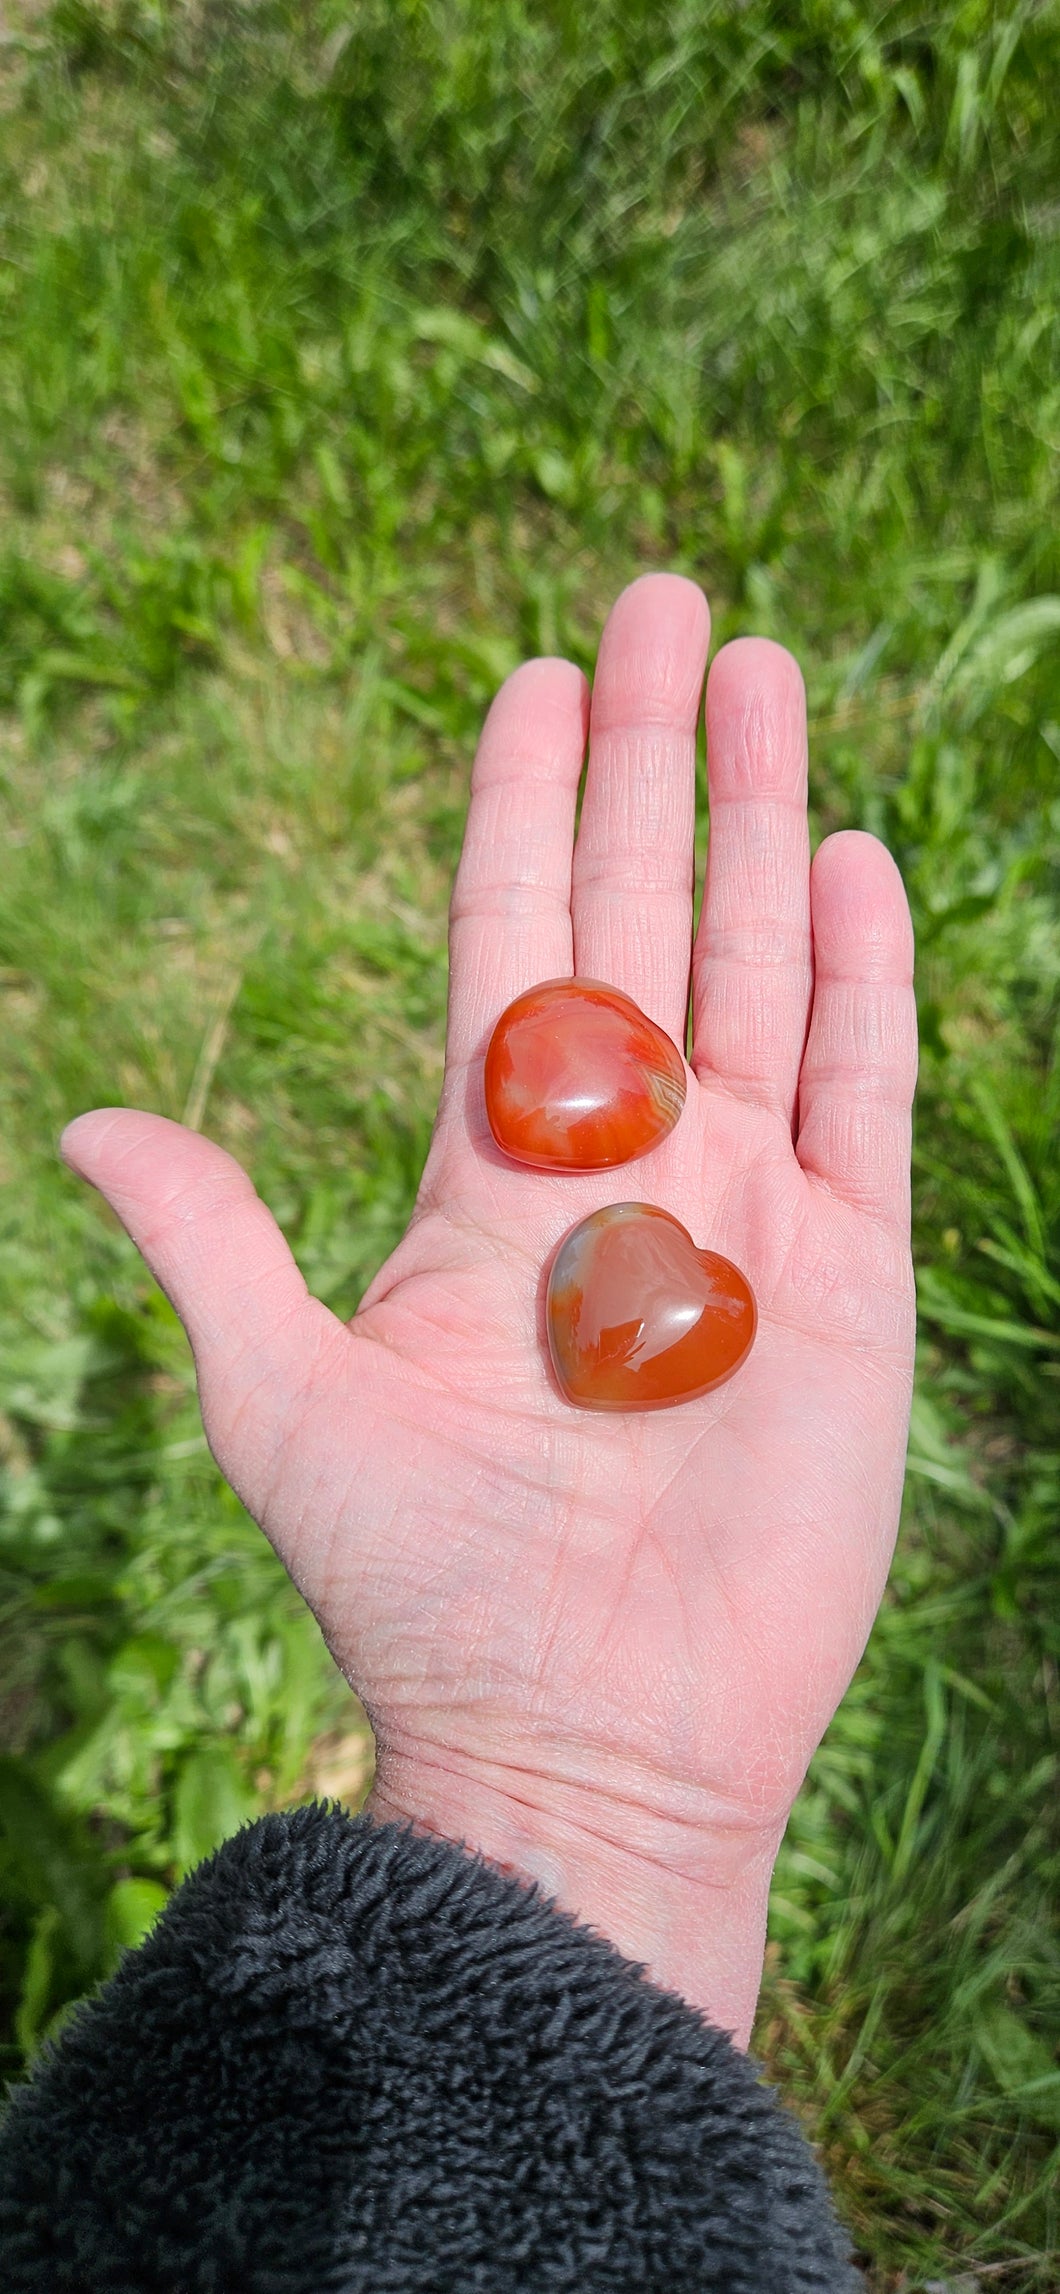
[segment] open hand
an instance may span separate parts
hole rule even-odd
[[[717,655],[707,685],[710,851],[702,918],[693,950],[694,754],[710,617],[694,584],[655,574],[622,593],[605,628],[592,698],[589,766],[579,838],[571,851],[589,700],[581,673],[559,659],[526,663],[496,697],[479,748],[452,912],[448,1060],[436,1128],[410,1228],[348,1327],[308,1293],[279,1229],[238,1166],[220,1148],[160,1117],[121,1109],[83,1115],[63,1135],[66,1160],[105,1194],[182,1318],[194,1351],[206,1432],[219,1465],[279,1552],[372,1717],[379,1756],[373,1811],[415,1818],[528,1875],[745,2043],[757,1998],[769,1876],[794,1794],[861,1653],[884,1588],[899,1516],[912,1381],[915,1299],[909,1248],[911,1107],[917,1063],[911,922],[898,868],[875,837],[844,830],[808,858],[804,689],[794,660],[772,642],[740,639]],[[568,1227],[602,1203],[655,1202],[749,1275],[761,1317],[752,1354],[732,1381],[695,1403],[644,1415],[587,1414],[559,1398],[542,1344],[542,1272]],[[683,1046],[690,977],[694,1034],[688,1096],[677,1129],[646,1158],[616,1171],[557,1177],[510,1165],[492,1143],[482,1100],[482,1058],[495,1018],[520,989],[576,971],[623,988]]]

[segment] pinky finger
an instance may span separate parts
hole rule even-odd
[[[885,846],[871,834],[849,829],[826,838],[813,858],[810,886],[815,981],[811,1019],[800,1073],[796,1154],[803,1169],[854,1206],[905,1236],[910,1222],[912,1107],[918,1064],[913,932],[902,876]]]

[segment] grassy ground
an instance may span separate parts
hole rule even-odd
[[[1060,428],[1060,19],[1054,6],[758,0],[348,1],[68,0],[14,12],[0,55],[0,715],[3,1178],[0,1332],[0,1958],[9,2072],[149,1919],[177,1875],[250,1812],[325,1788],[357,1803],[369,1775],[365,1726],[311,1625],[204,1450],[182,1334],[109,1217],[57,1167],[56,1131],[79,1108],[120,1098],[199,1123],[246,1160],[318,1293],[346,1313],[404,1223],[427,1138],[442,1049],[445,906],[475,729],[497,679],[527,650],[564,650],[587,665],[615,589],[649,564],[686,569],[710,590],[720,638],[758,628],[789,642],[807,669],[813,719],[813,838],[850,823],[882,834],[902,865],[915,913],[923,1047],[914,1192],[922,1334],[903,1531],[892,1587],[862,1668],[810,1774],[778,1870],[758,2043],[818,2139],[874,2288],[1054,2289],[1060,2281],[1060,1759],[1060,1057],[1060,583],[1056,467]]]

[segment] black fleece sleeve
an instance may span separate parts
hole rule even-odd
[[[820,2173],[796,2124],[727,2037],[539,1894],[453,1843],[311,1806],[249,1826],[185,1881],[151,1935],[93,2000],[79,2009],[10,2100],[0,2132],[0,2283],[8,2294],[513,2294],[846,2294],[858,2285]]]

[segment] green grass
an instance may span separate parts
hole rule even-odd
[[[1057,7],[598,1],[446,0],[313,4],[65,0],[22,10],[0,59],[0,782],[4,812],[0,1616],[0,1982],[8,2007],[8,2072],[143,1926],[180,1873],[248,1812],[324,1788],[363,1791],[364,1723],[272,1557],[208,1459],[181,1331],[108,1215],[56,1163],[57,1130],[79,1108],[120,1098],[200,1123],[247,1162],[319,1294],[348,1313],[407,1216],[428,1134],[443,1039],[445,909],[475,732],[497,679],[528,650],[563,650],[588,666],[615,589],[649,564],[688,570],[710,591],[718,637],[765,629],[803,661],[813,713],[813,838],[852,823],[883,835],[903,868],[915,915],[923,1052],[914,1185],[921,1338],[903,1531],[892,1586],[864,1663],[811,1772],[779,1864],[758,2041],[820,2144],[874,2288],[1054,2289],[1060,2279],[1060,1170],[1060,781],[1060,168]]]

